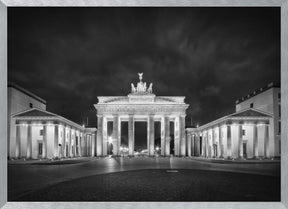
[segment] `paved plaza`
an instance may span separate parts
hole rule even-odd
[[[237,191],[239,191],[239,200],[253,200],[254,196],[243,197],[243,191],[247,192],[250,188],[244,189],[243,185],[249,186],[254,188],[259,187],[261,194],[258,199],[265,198],[275,200],[279,199],[280,189],[280,162],[276,160],[248,161],[243,160],[237,161],[215,160],[211,159],[197,158],[155,157],[156,158],[142,157],[136,157],[130,158],[126,157],[108,158],[82,158],[57,161],[41,161],[37,160],[31,161],[10,161],[8,164],[8,201],[43,200],[81,200],[85,201],[102,199],[106,201],[112,200],[127,201],[126,197],[134,197],[126,193],[138,191],[140,195],[146,192],[148,196],[141,196],[147,200],[156,201],[198,200],[197,197],[206,200],[212,200],[210,198],[217,200],[217,196],[211,194],[224,189],[230,192],[227,200],[237,200]],[[164,180],[174,182],[175,191],[167,190],[168,193],[161,194],[164,199],[155,198],[153,194],[160,194],[159,191],[154,191],[149,185],[153,182],[153,188],[162,188],[161,191],[165,191],[165,185],[169,187],[169,183]],[[94,185],[93,191],[89,194],[84,195],[86,190],[92,186],[90,185]],[[69,197],[65,195],[65,187],[70,189]],[[63,194],[61,198],[55,196],[57,191]],[[145,201],[138,196],[134,200]],[[105,191],[111,195],[102,196],[98,194],[105,194]],[[190,185],[195,185],[195,189],[186,187]],[[71,185],[74,185],[74,192],[71,191]],[[185,196],[188,190],[193,193]],[[225,201],[225,195],[221,194],[220,196]],[[235,190],[235,185],[239,185],[239,188]],[[270,188],[267,194],[265,188]],[[75,193],[77,187],[79,194]],[[44,190],[45,195],[41,196]],[[127,182],[124,186],[122,182]],[[125,193],[125,197],[120,195]],[[139,182],[135,181],[137,177]],[[201,189],[197,191],[198,186]],[[199,195],[193,196],[194,193]],[[235,195],[232,191],[236,191]]]

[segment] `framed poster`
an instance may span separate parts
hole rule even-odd
[[[230,2],[200,1],[64,1],[2,1],[0,9],[0,86],[1,103],[0,134],[1,138],[0,155],[0,182],[1,188],[0,207],[7,208],[167,208],[287,208],[287,128],[287,38],[287,1]],[[12,92],[11,88],[30,97],[19,102],[21,108],[11,112]]]

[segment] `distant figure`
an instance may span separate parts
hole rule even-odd
[[[150,83],[149,87],[147,91],[149,92],[147,93],[152,93],[152,89],[153,83]]]
[[[131,92],[134,93],[136,92],[136,88],[135,88],[133,83],[131,83]]]

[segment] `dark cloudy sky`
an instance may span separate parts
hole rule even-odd
[[[261,8],[8,8],[8,80],[16,83],[45,99],[48,103],[47,109],[80,124],[89,116],[89,125],[96,125],[96,112],[93,106],[97,101],[97,96],[120,96],[127,95],[130,91],[130,83],[139,81],[137,72],[144,72],[144,81],[154,83],[153,88],[156,95],[167,96],[186,96],[186,101],[190,106],[187,112],[188,118],[192,116],[195,123],[202,124],[218,118],[234,111],[235,107],[235,100],[271,82],[280,82],[280,8]]]

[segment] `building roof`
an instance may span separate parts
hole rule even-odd
[[[28,121],[35,120],[45,120],[49,121],[50,120],[54,120],[67,124],[71,126],[79,129],[85,131],[96,131],[97,129],[92,127],[86,128],[78,124],[63,117],[53,113],[43,110],[36,108],[32,108],[15,114],[11,116],[14,118],[20,120],[30,120]]]
[[[33,108],[34,109],[29,109],[29,111],[27,111],[17,114],[17,117],[21,117],[23,116],[27,117],[32,116],[44,116],[42,117],[52,116],[50,117],[56,116],[56,115],[47,111],[44,111],[39,109]]]
[[[10,82],[8,82],[8,88],[12,88],[16,89],[21,92],[29,96],[42,103],[46,105],[47,105],[47,104],[46,100],[43,99],[29,91],[18,85],[14,83]]]
[[[249,94],[235,101],[236,104],[238,104],[246,100],[250,99],[250,98],[255,96],[259,94],[268,90],[268,89],[275,88],[280,88],[280,84],[278,83],[272,83],[274,82],[270,83],[267,85],[261,88],[256,90]]]
[[[255,109],[250,108],[252,109],[247,109],[242,112],[237,112],[230,115],[228,116],[231,117],[245,117],[249,116],[254,117],[263,117],[261,116],[266,117],[271,115],[267,115],[267,113],[260,112]]]
[[[257,109],[249,108],[238,112],[234,113],[231,114],[218,119],[210,122],[199,127],[197,130],[202,130],[211,127],[215,126],[228,121],[239,120],[268,120],[274,116],[269,113],[267,113]]]

